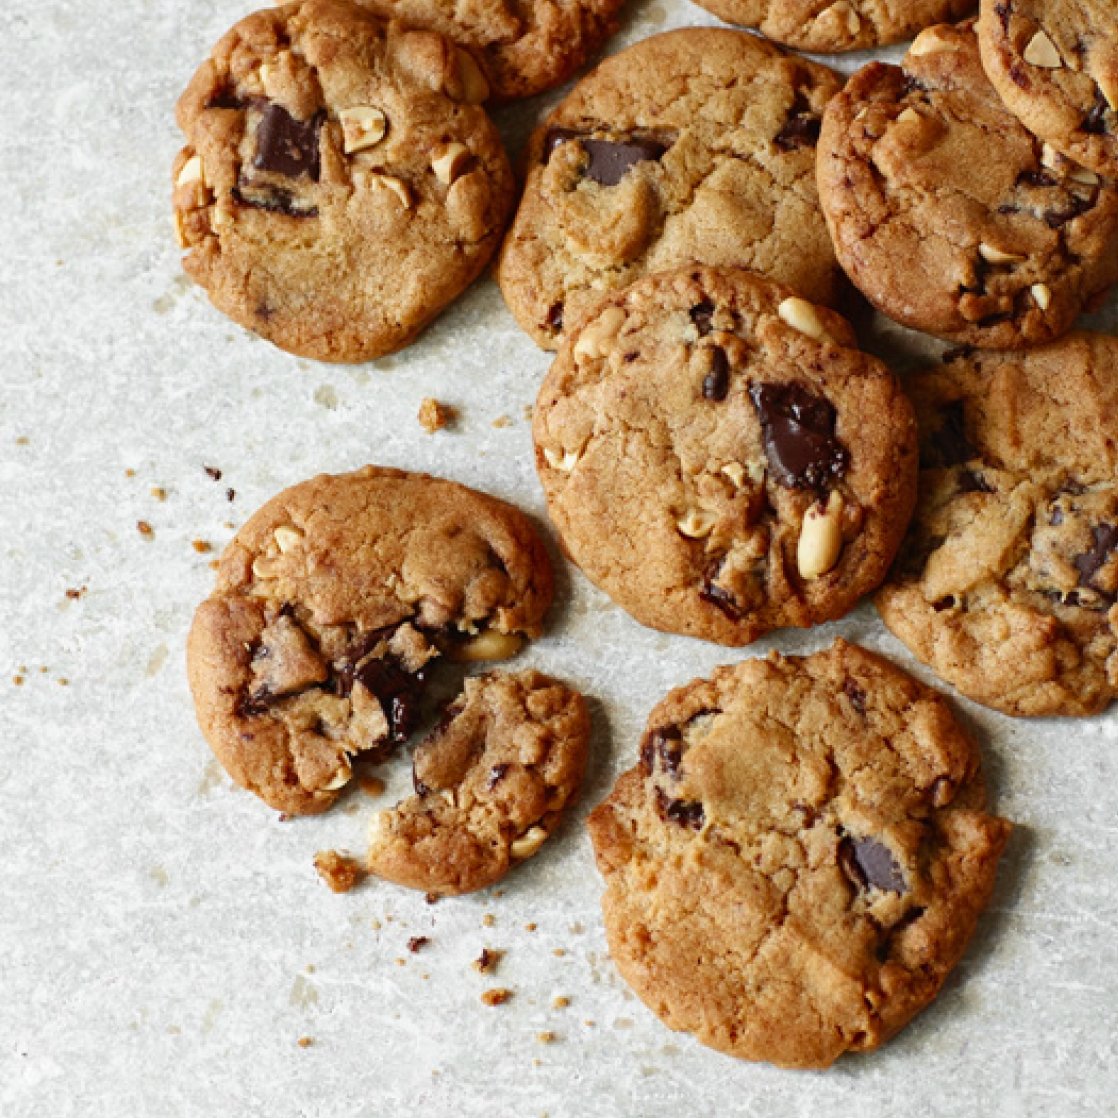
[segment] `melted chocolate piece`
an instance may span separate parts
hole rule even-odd
[[[796,97],[785,123],[774,138],[775,145],[784,152],[803,147],[815,147],[821,131],[821,117],[811,110],[810,103],[801,91],[797,91]]]
[[[703,582],[699,590],[699,598],[713,605],[726,615],[731,621],[739,621],[742,616],[742,609],[732,593],[708,579]]]
[[[1081,130],[1089,134],[1106,135],[1109,131],[1105,118],[1108,107],[1107,102],[1100,89],[1096,94],[1095,104],[1081,123]]]
[[[705,300],[690,308],[689,317],[696,327],[700,336],[705,336],[712,331],[712,320],[715,309],[713,302]]]
[[[676,726],[660,727],[651,733],[642,744],[641,761],[645,771],[651,774],[658,760],[666,773],[674,778],[678,778],[678,772],[683,752],[682,731]]]
[[[750,396],[760,419],[765,453],[776,479],[787,488],[826,490],[831,480],[843,476],[849,463],[849,452],[835,436],[836,414],[834,407],[823,397],[814,395],[798,384],[756,384],[750,387]]]
[[[1094,586],[1092,580],[1108,560],[1112,552],[1118,549],[1118,527],[1103,522],[1092,529],[1093,543],[1091,550],[1074,558],[1074,564],[1079,574],[1079,585],[1104,593]]]
[[[930,460],[927,464],[933,466],[949,467],[961,464],[979,457],[977,450],[969,440],[965,432],[964,405],[962,399],[945,406],[941,411],[942,421],[930,451]]]
[[[705,813],[702,803],[698,801],[673,800],[666,796],[661,790],[657,788],[657,808],[661,818],[679,825],[696,830],[701,829],[705,819]]]
[[[259,170],[292,178],[308,177],[313,181],[318,182],[320,170],[319,149],[319,132],[324,115],[318,112],[309,121],[299,121],[280,105],[269,101],[263,109],[256,133],[256,149],[253,159],[253,167]]]
[[[236,201],[242,204],[292,217],[301,218],[318,217],[317,207],[309,206],[302,208],[292,192],[275,187],[250,186],[243,183],[233,188],[232,195]]]
[[[711,369],[704,379],[702,386],[702,394],[705,399],[716,402],[722,402],[728,394],[730,382],[730,371],[729,362],[724,350],[719,347],[711,347]]]
[[[907,891],[907,885],[900,867],[887,847],[874,839],[844,837],[839,844],[838,861],[844,873],[860,889],[875,889],[902,894]]]
[[[214,94],[206,103],[205,108],[210,109],[241,109],[246,107],[246,102],[239,98],[231,88],[225,87]]]
[[[557,333],[561,331],[563,327],[564,315],[564,304],[561,300],[552,304],[548,309],[546,317],[546,326],[551,330]]]
[[[426,680],[426,671],[422,669],[414,674],[407,671],[394,660],[371,660],[360,666],[351,661],[345,663],[337,670],[334,682],[336,695],[344,697],[350,694],[355,683],[360,682],[381,704],[389,725],[387,744],[391,746],[403,744],[415,730],[419,717],[419,706]]]
[[[955,596],[951,595],[946,595],[933,603],[933,608],[935,612],[940,613],[945,612],[953,608],[957,605],[957,600]]]
[[[553,129],[547,134],[544,147],[545,162],[549,160],[554,151],[560,144],[573,140],[578,140],[589,158],[583,174],[601,186],[616,186],[630,169],[641,162],[658,161],[668,149],[669,145],[650,138],[633,137],[625,141],[618,141],[586,138],[575,132],[567,129]]]
[[[957,484],[958,492],[963,494],[972,492],[993,493],[997,491],[987,483],[981,475],[969,469],[961,470],[957,477]]]

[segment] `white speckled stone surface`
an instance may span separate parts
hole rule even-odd
[[[408,351],[375,365],[344,369],[295,360],[224,321],[180,274],[169,218],[169,165],[178,145],[171,105],[200,58],[247,6],[227,0],[177,4],[11,0],[0,13],[4,85],[0,154],[5,189],[0,244],[0,716],[0,1114],[3,1118],[395,1115],[503,1118],[744,1114],[798,1118],[978,1115],[988,1118],[1118,1115],[1118,715],[1078,723],[1014,721],[961,703],[983,740],[997,808],[1018,823],[991,909],[972,949],[936,1004],[882,1052],[807,1075],[736,1063],[665,1029],[625,988],[607,958],[584,814],[631,761],[647,711],[665,690],[737,654],[643,630],[568,569],[553,630],[521,659],[581,685],[594,700],[594,760],[583,804],[558,837],[495,893],[438,903],[374,882],[344,897],[330,894],[311,868],[314,851],[335,845],[360,850],[371,799],[355,791],[327,816],[285,823],[222,775],[196,728],[184,674],[183,635],[213,576],[194,539],[221,548],[250,511],[289,482],[371,461],[431,470],[510,498],[542,516],[525,414],[548,360],[516,328],[491,280],[481,282]],[[912,665],[867,606],[843,622],[814,632],[781,634],[745,652],[814,650],[840,632]],[[637,1],[621,42],[711,18],[684,0]],[[461,407],[460,429],[429,436],[414,417],[428,394]],[[518,144],[540,103],[508,111],[501,124]],[[470,968],[483,945],[508,952],[493,980]],[[910,335],[882,329],[880,339],[903,365],[915,353]],[[507,1006],[486,1008],[478,995],[493,984],[516,992]],[[419,955],[405,949],[413,935],[431,937]],[[1118,323],[1114,301],[1093,325]]]

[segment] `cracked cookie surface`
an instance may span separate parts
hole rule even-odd
[[[405,345],[479,274],[495,250],[513,201],[513,179],[498,133],[479,104],[487,85],[474,59],[435,32],[407,30],[340,0],[309,0],[248,15],[220,40],[178,101],[177,120],[188,141],[175,161],[173,203],[184,268],[225,315],[291,353],[327,361],[355,362],[381,356]]]
[[[931,1000],[961,956],[993,889],[996,865],[1009,834],[1009,823],[987,814],[978,752],[942,697],[878,656],[842,642],[805,660],[772,655],[723,668],[672,692],[652,711],[641,745],[641,764],[621,776],[609,797],[590,816],[588,826],[606,888],[602,903],[611,957],[640,998],[672,1028],[692,1032],[705,1044],[735,1056],[793,1067],[826,1067],[845,1052],[876,1049]]]
[[[905,325],[964,344],[1007,349],[1043,344],[1068,331],[1078,314],[1118,278],[1118,189],[1044,146],[1005,107],[983,72],[972,25],[930,27],[914,41],[900,68],[874,62],[857,73],[826,109],[818,153],[819,194],[839,259],[850,278],[881,311]]]
[[[623,0],[485,0],[461,5],[442,0],[358,0],[362,5],[386,17],[396,17],[411,26],[432,29],[471,50],[482,64],[494,98],[501,100],[528,97],[563,82],[582,66],[616,29]]]
[[[1003,101],[1024,125],[1067,157],[1108,178],[1118,178],[1118,20],[1112,0],[983,0],[977,29],[984,68]]]
[[[1077,332],[1054,344],[1023,354],[964,354],[906,381],[920,418],[921,466],[917,512],[890,578],[875,600],[886,625],[926,664],[970,698],[1013,715],[1090,715],[1106,707],[1118,693],[1118,456],[1114,435],[1118,404],[1118,338]]]
[[[883,579],[904,532],[914,503],[917,465],[915,423],[910,404],[886,366],[858,350],[846,320],[751,272],[692,268],[647,278],[607,298],[565,340],[540,390],[532,421],[537,464],[551,516],[570,556],[595,584],[644,625],[733,645],[745,644],[777,626],[805,626],[841,616]]]
[[[553,593],[551,567],[529,518],[504,502],[444,479],[369,466],[352,474],[319,477],[285,490],[262,507],[238,533],[221,558],[215,591],[197,610],[188,641],[188,672],[201,730],[230,776],[278,810],[300,814],[326,810],[353,776],[352,759],[385,757],[417,729],[424,686],[434,661],[444,654],[463,659],[503,659],[518,650],[524,636],[536,636]]]
[[[908,39],[921,29],[942,21],[956,20],[970,13],[976,6],[976,0],[851,0],[696,0],[700,5],[726,21],[755,28],[769,38],[803,50],[827,53],[868,49]]]
[[[787,284],[812,301],[832,303],[841,277],[819,207],[814,176],[814,148],[824,105],[841,84],[833,72],[744,33],[725,29],[688,29],[654,36],[610,58],[580,82],[531,137],[528,149],[528,174],[523,198],[498,260],[498,280],[506,301],[522,327],[544,348],[555,348],[562,329],[571,327],[601,296],[649,273],[697,263],[749,267]]]
[[[562,811],[575,799],[586,765],[590,724],[584,699],[576,692],[537,671],[495,672],[466,679],[464,692],[448,709],[430,735],[417,746],[413,759],[415,795],[373,818],[366,864],[370,873],[401,885],[439,895],[455,895],[478,890],[499,880],[511,867],[535,855],[558,824]]]

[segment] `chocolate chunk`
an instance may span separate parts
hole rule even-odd
[[[945,364],[951,363],[957,360],[971,356],[975,351],[975,347],[971,345],[963,345],[946,350],[941,356],[941,362]]]
[[[696,327],[700,336],[705,336],[712,331],[712,320],[715,309],[713,302],[704,300],[690,308],[689,317]]]
[[[1074,558],[1074,564],[1079,574],[1079,585],[1097,590],[1092,581],[1099,571],[1107,562],[1112,552],[1118,549],[1118,527],[1103,522],[1092,529],[1093,543],[1091,550]]]
[[[1045,222],[1051,229],[1059,229],[1092,208],[1095,203],[1094,199],[1071,195],[1067,206],[1063,209],[1047,211],[1044,215]]]
[[[556,148],[562,143],[574,140],[578,140],[589,158],[583,174],[601,186],[616,186],[630,169],[641,162],[658,161],[668,149],[668,145],[650,138],[632,137],[624,141],[607,140],[586,138],[569,129],[553,129],[547,133],[544,148],[544,161],[548,161]]]
[[[705,812],[701,802],[693,801],[673,800],[666,796],[661,790],[657,788],[657,809],[662,819],[696,830],[701,829],[705,819]]]
[[[855,710],[860,714],[864,715],[866,712],[866,700],[867,696],[865,690],[858,685],[852,678],[846,677],[843,684],[843,691],[847,696]]]
[[[246,107],[246,102],[240,98],[231,88],[225,87],[215,93],[206,103],[205,108],[210,109],[241,109]]]
[[[731,592],[709,580],[704,581],[699,590],[699,598],[713,605],[726,615],[731,620],[736,621],[741,619],[742,613],[742,608]]]
[[[551,330],[557,333],[562,331],[564,319],[564,303],[560,300],[551,305],[548,309],[546,317],[546,326]]]
[[[1108,109],[1108,104],[1100,89],[1096,94],[1095,104],[1081,123],[1081,130],[1089,134],[1106,135],[1109,131],[1106,120],[1106,113]]]
[[[711,347],[711,367],[710,371],[703,380],[702,393],[705,399],[716,402],[722,402],[728,394],[730,381],[730,373],[729,362],[724,350],[719,347]]]
[[[392,659],[379,660],[373,659],[359,666],[351,661],[344,663],[336,672],[334,683],[336,693],[343,697],[349,695],[355,683],[360,682],[381,704],[389,725],[388,744],[394,746],[403,743],[414,732],[419,716],[419,703],[426,681],[426,671],[422,669],[415,673],[408,672]]]
[[[833,479],[843,476],[849,463],[849,452],[835,436],[836,414],[834,407],[825,398],[812,394],[798,384],[755,384],[750,389],[750,396],[760,419],[765,453],[776,479],[787,488],[807,488],[824,491]]]
[[[973,492],[992,493],[997,491],[988,484],[980,474],[968,469],[963,469],[957,476],[958,493],[969,493]]]
[[[318,182],[320,170],[319,149],[319,132],[324,114],[316,113],[309,121],[299,121],[276,102],[268,102],[263,109],[256,133],[256,147],[252,166],[259,170],[292,178],[308,177],[313,181]]]
[[[838,860],[843,871],[852,882],[861,889],[877,889],[901,894],[907,891],[907,885],[900,867],[887,847],[873,838],[844,838],[840,842],[838,850]]]
[[[945,612],[953,608],[957,605],[957,600],[955,596],[951,595],[946,595],[933,603],[933,608],[935,612],[940,613]]]
[[[961,399],[941,408],[942,421],[930,451],[930,460],[927,465],[945,467],[955,466],[979,457],[977,450],[967,438],[965,427],[964,405]]]
[[[1035,187],[1050,187],[1058,184],[1058,180],[1047,170],[1026,170],[1019,174],[1016,181],[1018,185],[1024,184]]]
[[[782,150],[789,151],[798,148],[816,146],[821,130],[821,117],[811,110],[810,103],[801,91],[797,91],[796,97],[786,120],[774,139],[776,146]]]
[[[232,191],[233,198],[238,202],[255,208],[299,218],[312,218],[318,215],[318,208],[301,203],[292,192],[275,187],[263,187],[240,182]]]
[[[645,771],[651,774],[658,760],[669,775],[677,777],[683,749],[681,730],[676,726],[660,727],[645,737],[641,749],[641,760]]]

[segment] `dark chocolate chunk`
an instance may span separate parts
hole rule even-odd
[[[836,437],[836,411],[828,400],[810,393],[798,384],[766,384],[754,384],[749,392],[761,423],[765,454],[777,480],[787,488],[826,490],[831,480],[843,476],[849,463],[849,452]]]
[[[776,146],[782,150],[787,151],[803,147],[814,147],[818,141],[821,129],[821,117],[812,111],[810,103],[804,94],[798,90],[787,119],[773,140]]]
[[[968,469],[963,469],[957,476],[958,493],[969,493],[973,492],[992,493],[997,491],[988,484],[980,474]]]
[[[564,319],[564,303],[560,300],[551,305],[548,309],[546,317],[546,326],[551,330],[557,333],[562,331]]]
[[[210,109],[220,108],[225,109],[243,109],[247,104],[229,87],[224,87],[216,92],[206,103],[205,108]]]
[[[374,660],[358,665],[349,660],[336,669],[335,692],[343,697],[349,695],[355,683],[360,682],[381,704],[389,725],[388,744],[394,746],[405,742],[414,731],[419,717],[419,703],[426,681],[426,671],[422,669],[415,673],[408,672],[393,659]]]
[[[730,382],[730,371],[729,362],[725,352],[721,347],[711,347],[711,369],[703,380],[702,393],[705,399],[716,402],[722,402],[728,394]]]
[[[935,612],[940,613],[945,612],[953,608],[957,605],[957,600],[955,596],[951,595],[946,595],[933,603],[933,608]]]
[[[861,889],[877,889],[901,894],[907,891],[907,885],[900,867],[887,847],[875,839],[845,837],[839,842],[838,859],[842,870],[852,882]]]
[[[1118,527],[1103,522],[1092,529],[1093,543],[1091,550],[1074,558],[1074,564],[1079,574],[1079,586],[1097,589],[1092,584],[1093,579],[1108,560],[1112,552],[1118,549]]]
[[[431,942],[428,936],[412,936],[407,942],[407,950],[412,953],[417,953]]]
[[[1058,181],[1048,170],[1027,170],[1020,173],[1016,180],[1018,185],[1023,184],[1035,187],[1049,187],[1057,185]]]
[[[219,481],[222,476],[222,472],[219,468],[206,465],[204,465],[203,468],[207,475],[214,481]]]
[[[700,831],[705,819],[705,812],[701,802],[695,801],[672,800],[660,790],[656,789],[657,808],[661,818],[679,825]]]
[[[670,146],[652,138],[633,137],[620,141],[587,138],[569,129],[552,129],[547,134],[544,147],[544,162],[548,161],[556,148],[562,143],[574,140],[578,140],[589,158],[583,174],[601,186],[616,186],[630,169],[641,162],[658,161]]]
[[[867,695],[864,689],[857,684],[852,678],[846,677],[843,686],[843,691],[847,696],[855,710],[860,714],[864,715],[866,712],[866,701]]]
[[[1109,106],[1101,90],[1097,90],[1095,104],[1081,123],[1081,130],[1089,134],[1106,135],[1109,131],[1106,120],[1106,113]]]
[[[690,308],[689,317],[696,327],[701,338],[712,331],[712,320],[715,309],[713,302],[705,300]]]
[[[256,133],[256,148],[252,163],[256,169],[290,178],[308,177],[313,181],[318,182],[320,170],[319,147],[319,133],[324,114],[316,113],[309,121],[299,121],[276,102],[268,102],[263,109]]]
[[[945,467],[959,465],[979,457],[977,450],[967,437],[965,427],[964,405],[961,399],[941,408],[942,421],[930,451],[930,460],[926,465]]]
[[[708,567],[703,581],[698,591],[700,599],[713,605],[726,615],[729,619],[735,621],[740,620],[742,613],[742,607],[730,591],[717,584],[716,580],[720,574],[725,558],[724,556],[714,560]]]
[[[318,208],[301,204],[292,192],[275,187],[263,187],[240,182],[232,191],[233,198],[238,202],[255,208],[298,218],[312,218],[318,215]]]

